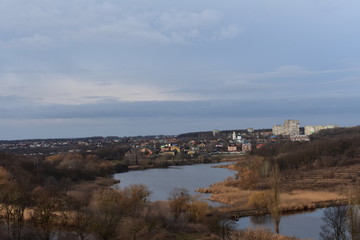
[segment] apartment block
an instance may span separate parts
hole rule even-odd
[[[319,132],[320,130],[329,129],[337,128],[339,126],[335,125],[319,125],[317,126],[306,126],[304,127],[305,131],[305,135],[311,135],[311,134]]]
[[[299,120],[286,120],[283,125],[274,125],[272,129],[273,129],[273,134],[276,135],[287,135],[291,136],[296,135],[300,135],[300,129]]]
[[[284,126],[282,125],[273,125],[272,129],[272,133],[275,135],[284,135],[285,131]]]

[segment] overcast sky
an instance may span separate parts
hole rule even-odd
[[[337,124],[341,126],[359,125],[360,109],[360,1],[350,0],[227,0],[223,1],[213,0],[155,0],[0,0],[0,139],[46,138],[100,136],[128,136],[158,134],[170,134],[217,129],[269,128],[288,119],[299,119],[301,125]]]

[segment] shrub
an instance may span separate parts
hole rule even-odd
[[[249,196],[247,205],[252,208],[259,209],[267,209],[269,205],[269,203],[271,196],[271,192],[269,191],[259,191],[253,193]]]

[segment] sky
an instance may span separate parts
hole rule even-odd
[[[0,140],[18,139],[101,136],[174,135],[187,132],[200,131],[254,128],[270,128],[275,124],[282,124],[285,119],[298,119],[301,126],[310,125],[336,124],[340,126],[354,126],[359,124],[360,110],[360,28],[360,1],[350,0],[215,0],[125,0],[0,0]]]

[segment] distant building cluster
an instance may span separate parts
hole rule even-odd
[[[305,126],[304,129],[303,134],[300,134],[300,127],[299,120],[285,120],[283,125],[273,125],[272,130],[273,134],[280,136],[278,135],[288,136],[291,141],[309,141],[309,135],[319,132],[320,130],[337,128],[339,126],[335,125],[325,125],[309,126]]]
[[[140,155],[150,159],[154,159],[160,157],[165,159],[173,157],[176,158],[191,158],[201,156],[205,158],[210,156],[227,154],[236,155],[241,155],[263,147],[268,144],[277,143],[285,141],[310,141],[310,135],[318,132],[324,129],[331,129],[339,126],[333,125],[321,125],[300,127],[299,120],[285,120],[282,125],[275,125],[270,129],[255,129],[251,128],[234,130],[227,130],[221,131],[216,129],[211,131],[201,132],[187,133],[176,136],[165,136],[161,135],[155,136],[122,137],[100,137],[80,138],[58,139],[50,139],[16,140],[10,141],[0,140],[0,152],[14,153],[25,155],[29,155],[48,156],[61,153],[96,154],[99,149],[107,148],[110,149],[116,146],[125,151],[125,157],[136,155]]]
[[[316,126],[306,126],[304,127],[305,135],[311,135],[311,134],[319,132],[320,130],[329,129],[337,128],[339,126],[335,125],[320,125]]]

